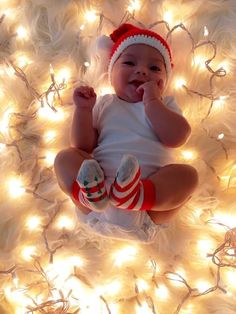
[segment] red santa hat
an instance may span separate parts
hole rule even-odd
[[[110,43],[112,39],[112,43],[108,44],[110,49],[110,58],[109,62],[108,71],[109,78],[111,78],[111,72],[114,64],[124,50],[128,47],[134,44],[144,44],[152,47],[156,49],[160,52],[163,57],[167,74],[167,79],[169,78],[173,65],[172,60],[172,56],[170,48],[168,44],[165,39],[155,32],[146,29],[142,29],[127,23],[122,25],[110,34]]]

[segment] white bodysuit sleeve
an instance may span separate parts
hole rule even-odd
[[[178,114],[183,115],[182,111],[179,107],[175,101],[174,97],[172,96],[168,96],[164,98],[164,104],[171,110],[177,113]]]

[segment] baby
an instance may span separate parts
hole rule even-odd
[[[108,67],[108,75],[115,92],[111,95],[105,95],[96,101],[96,94],[92,87],[84,86],[76,88],[73,96],[75,107],[71,131],[71,147],[60,152],[55,159],[55,170],[59,185],[64,192],[69,195],[79,210],[79,218],[95,230],[103,235],[121,238],[135,238],[135,233],[139,240],[147,242],[151,241],[162,225],[169,222],[182,206],[190,198],[198,183],[198,173],[192,166],[183,164],[174,164],[174,149],[184,144],[190,136],[191,130],[190,126],[182,114],[173,97],[162,97],[173,67],[170,48],[165,40],[157,33],[128,24],[123,24],[110,35],[110,57]]]

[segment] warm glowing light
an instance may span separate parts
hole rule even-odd
[[[191,314],[196,313],[194,310],[193,304],[188,304],[188,305],[183,307],[181,310],[181,314]]]
[[[57,81],[62,82],[68,82],[71,77],[71,70],[68,68],[64,68],[62,69],[58,72],[56,76],[57,80]]]
[[[6,148],[6,145],[2,143],[0,143],[0,152],[4,152]]]
[[[202,293],[209,289],[210,287],[211,289],[211,284],[209,282],[205,281],[200,281],[196,283],[196,287],[200,293]]]
[[[54,163],[54,161],[56,157],[56,153],[48,151],[47,153],[46,151],[46,155],[45,159],[46,163],[48,166],[52,166]]]
[[[21,179],[16,177],[12,177],[14,178],[10,178],[8,181],[9,194],[10,194],[12,198],[16,198],[24,194],[25,192],[25,188],[23,187],[23,183]]]
[[[206,38],[209,34],[208,28],[205,26],[204,27],[204,35]]]
[[[114,90],[112,86],[103,86],[105,87],[101,87],[98,92],[99,96],[103,96],[107,94],[113,94],[114,92]]]
[[[216,100],[214,102],[214,109],[217,110],[222,110],[225,103],[225,100],[228,99],[228,96],[221,96]]]
[[[198,66],[201,70],[205,69],[205,60],[204,56],[200,55],[196,55],[193,60],[192,65],[194,66]]]
[[[97,16],[96,12],[92,10],[91,11],[87,11],[85,14],[85,19],[89,22],[94,22],[96,20]]]
[[[114,254],[115,264],[115,265],[120,267],[125,262],[134,260],[136,258],[137,250],[135,247],[131,246],[128,246],[120,250]]]
[[[5,73],[5,67],[4,66],[0,66],[0,75],[4,75]],[[2,90],[1,89],[0,87],[0,97],[3,97],[4,94]]]
[[[30,59],[23,55],[21,57],[20,55],[17,59],[17,63],[20,68],[21,68],[31,63]]]
[[[51,131],[47,131],[44,135],[44,139],[46,143],[47,141],[47,143],[52,141],[55,140],[57,132],[53,130],[49,130]]]
[[[80,256],[74,255],[76,256],[71,256],[66,259],[65,261],[67,262],[74,267],[74,266],[79,267],[85,266],[84,265],[84,261]]]
[[[34,254],[35,256],[36,254],[36,247],[34,246],[26,246],[28,247],[24,247],[21,253],[21,254],[25,261],[28,261],[32,260]]]
[[[84,30],[85,26],[83,23],[80,27],[80,30]]]
[[[163,20],[169,24],[171,24],[173,21],[173,13],[170,11],[166,11],[163,16]]]
[[[224,133],[220,133],[217,138],[220,140],[224,138]]]
[[[1,120],[0,121],[0,132],[6,135],[7,133],[8,135],[8,127],[11,115],[13,111],[13,109],[12,108],[8,108],[4,113]]]
[[[87,60],[85,63],[84,61],[84,66],[87,67],[91,66],[90,65],[90,64]]]
[[[228,61],[224,61],[218,65],[218,68],[223,68],[224,71],[225,69],[226,73],[229,73],[230,71],[230,66]]]
[[[141,6],[141,4],[139,0],[131,0],[130,3],[130,5],[128,6],[128,10],[130,13],[134,13],[132,12],[136,11],[140,10]]]
[[[58,121],[63,121],[65,117],[63,110],[61,108],[57,108],[57,112],[53,111],[48,105],[43,106],[45,107],[40,107],[38,111],[38,114],[40,118],[51,121],[60,122]],[[49,97],[49,103],[53,104],[51,103],[54,102],[50,100],[50,98]]]
[[[222,211],[223,212],[219,212],[215,213],[213,218],[220,223],[225,225],[230,228],[232,228],[236,227],[236,215],[234,214],[226,213]]]
[[[147,291],[150,287],[146,281],[140,278],[139,277],[136,281],[136,282],[139,292],[142,292]]]
[[[175,84],[175,88],[177,89],[179,89],[184,88],[182,87],[186,85],[186,80],[183,78],[180,78],[176,79]]]
[[[59,229],[63,229],[64,228],[70,230],[74,229],[75,223],[72,218],[71,218],[67,216],[60,216],[57,222],[57,226]]]
[[[10,77],[13,78],[15,74],[15,71],[13,67],[11,66],[6,66],[5,69],[6,74]]]
[[[156,296],[160,298],[165,300],[166,299],[169,297],[169,291],[166,286],[162,284],[163,285],[159,285],[158,288],[155,289],[155,292]]]
[[[185,150],[181,152],[181,154],[184,160],[188,161],[193,160],[195,160],[197,157],[197,153],[195,151],[189,150]]]
[[[9,286],[4,289],[4,292],[7,299],[15,305],[24,307],[25,310],[26,306],[33,306],[33,302],[30,298],[26,296],[25,291],[25,289],[11,289],[13,288]],[[26,312],[24,311],[21,312],[17,312],[22,314]]]
[[[20,26],[18,27],[16,32],[19,38],[22,39],[26,39],[28,36],[26,29],[22,26]]]
[[[98,296],[106,294],[106,295],[113,296],[117,295],[120,291],[122,286],[120,281],[117,280],[105,285],[101,286],[96,286],[95,291],[94,291]]]
[[[206,257],[208,253],[212,253],[213,250],[214,252],[215,245],[214,241],[213,241],[209,239],[205,239],[203,240],[199,240],[197,243],[198,251],[199,249],[199,254],[204,257]]]
[[[151,308],[149,307],[147,303],[144,303],[140,305],[138,303],[135,308],[136,312],[134,313],[139,314],[153,314],[153,312]]]
[[[227,282],[230,287],[231,288],[235,288],[236,276],[236,270],[232,270],[234,269],[230,270],[227,270],[226,273],[226,278]]]
[[[40,226],[41,222],[41,218],[38,216],[32,216],[28,218],[26,222],[26,225],[28,229],[33,231],[34,230],[38,228]]]

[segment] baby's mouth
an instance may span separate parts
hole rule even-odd
[[[145,83],[145,82],[137,80],[132,80],[134,81],[130,81],[129,84],[133,85],[137,88],[141,85]]]

